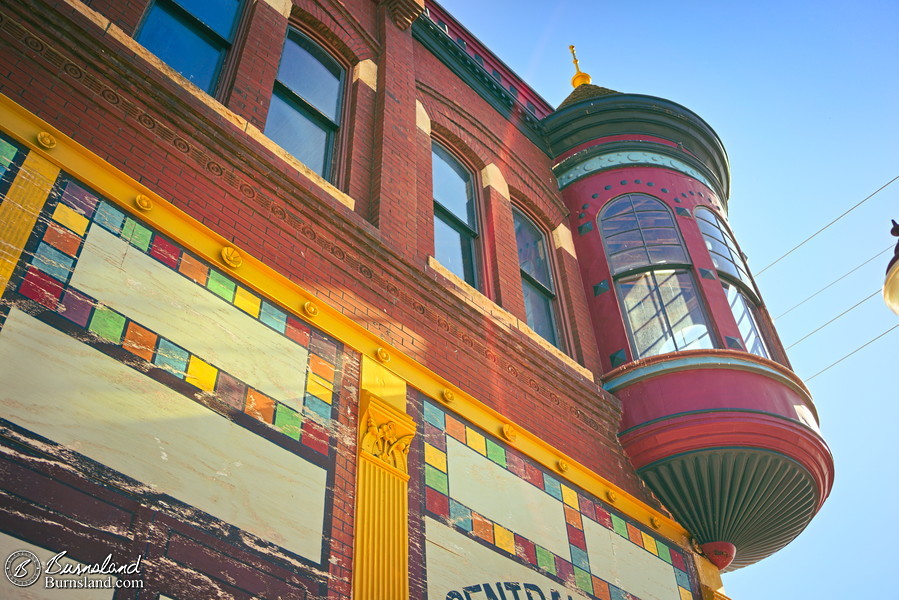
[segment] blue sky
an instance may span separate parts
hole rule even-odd
[[[554,106],[570,93],[571,62],[567,45],[576,44],[581,68],[592,75],[593,83],[620,91],[660,96],[689,107],[718,131],[731,162],[730,220],[772,316],[777,316],[897,241],[889,235],[890,218],[899,219],[899,181],[892,184],[778,264],[759,274],[764,267],[899,174],[899,68],[898,2],[890,1],[755,2],[661,1],[632,2],[582,1],[537,2],[445,0],[442,5]],[[726,593],[735,600],[777,600],[888,597],[895,593],[893,526],[899,506],[899,469],[896,465],[899,379],[896,374],[899,340],[898,328],[809,382],[825,436],[836,458],[836,482],[830,498],[807,530],[783,551],[758,564],[725,576]],[[878,295],[788,351],[795,371],[806,379],[899,322]],[[787,346],[882,287],[888,252],[775,322],[782,340]]]

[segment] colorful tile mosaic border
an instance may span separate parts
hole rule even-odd
[[[479,541],[492,549],[540,571],[546,576],[576,587],[593,598],[604,600],[641,600],[591,572],[583,524],[585,518],[595,522],[671,565],[681,599],[692,599],[697,586],[694,577],[690,577],[684,555],[676,545],[652,532],[583,491],[572,488],[522,454],[425,399],[423,406],[424,505],[427,513],[460,532]],[[491,520],[453,499],[449,485],[446,441],[448,435],[518,477],[528,482],[563,504],[570,552],[566,557],[560,556]]]
[[[26,153],[24,148],[9,138],[0,133],[0,203],[2,203],[5,193],[9,188]]]
[[[33,249],[22,262],[20,282],[12,286],[19,294],[60,315],[99,342],[119,346],[148,368],[159,368],[236,410],[241,411],[271,426],[286,436],[326,457],[333,444],[334,405],[339,387],[341,345],[307,323],[281,309],[98,196],[63,173],[57,182],[57,193],[50,199],[29,245]],[[303,394],[295,407],[273,399],[208,361],[69,285],[85,240],[93,226],[99,226],[125,241],[160,264],[184,277],[283,336],[309,351]]]

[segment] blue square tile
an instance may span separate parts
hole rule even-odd
[[[72,270],[74,263],[74,259],[64,254],[46,243],[41,242],[33,258],[32,265],[63,283],[67,282]]]
[[[630,600],[629,596],[624,591],[619,588],[615,586],[610,584],[609,586],[610,596],[611,600]]]
[[[589,560],[587,552],[573,545],[570,545],[572,563],[576,566],[588,572],[590,571]]]
[[[548,474],[544,473],[543,475],[544,479],[544,487],[545,491],[557,499],[563,501],[561,487],[560,483]]]
[[[108,230],[118,235],[121,233],[125,215],[107,202],[101,202],[98,207],[94,216],[93,221]]]
[[[316,415],[322,419],[327,420],[331,420],[331,407],[332,406],[315,396],[310,394],[305,394],[304,405],[307,412]]]
[[[187,351],[164,338],[160,338],[156,355],[153,363],[183,379],[186,371],[189,355]]]
[[[261,305],[259,320],[280,333],[284,334],[287,320],[287,316],[285,312],[267,302],[263,301]]]
[[[472,531],[473,525],[472,526],[471,512],[469,509],[450,498],[450,517],[454,524],[455,524],[466,531]]]
[[[429,402],[424,402],[424,418],[426,422],[430,423],[441,430],[445,430],[445,415],[441,410]]]
[[[685,572],[679,569],[674,568],[675,575],[677,582],[677,584],[686,589],[691,589],[690,586],[689,578]]]

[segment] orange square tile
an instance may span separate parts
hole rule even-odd
[[[63,252],[71,256],[76,255],[82,239],[69,230],[51,221],[44,235],[43,241]]]
[[[639,529],[638,529],[629,523],[626,523],[628,533],[628,537],[630,541],[639,546],[643,548],[643,537]]]
[[[334,367],[329,363],[320,357],[310,354],[309,357],[309,362],[310,370],[315,374],[321,377],[330,383],[333,383],[334,375]]]
[[[473,533],[478,537],[492,544],[494,539],[493,534],[493,524],[488,520],[476,513],[472,511],[472,517]]]
[[[464,424],[448,415],[445,417],[445,428],[447,433],[454,438],[464,444],[466,443],[466,428]]]
[[[248,394],[244,411],[248,414],[258,419],[267,423],[273,423],[274,412],[275,408],[275,401],[255,389],[250,388]]]
[[[179,269],[180,272],[197,283],[205,286],[208,276],[208,267],[198,260],[186,253],[182,254]]]
[[[122,344],[123,348],[136,355],[148,361],[152,362],[156,343],[158,336],[154,333],[131,321],[128,326]]]
[[[611,600],[609,585],[604,581],[592,575],[592,579],[594,591],[593,590],[594,595],[601,600]]]
[[[564,506],[565,515],[565,519],[567,523],[578,529],[583,529],[581,515],[578,511],[567,505]]]

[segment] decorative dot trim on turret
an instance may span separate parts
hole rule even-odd
[[[627,355],[625,349],[620,349],[613,353],[609,356],[611,364],[613,368],[620,366],[627,362]]]
[[[586,203],[581,206],[582,210],[585,210],[589,208],[590,206],[590,205]],[[593,198],[595,198],[599,195],[594,193]]]
[[[584,219],[586,216],[587,215],[583,212],[582,212],[578,214],[578,218],[580,219]]]
[[[670,192],[669,191],[668,189],[663,187],[662,189],[661,187],[661,192],[666,194]]]
[[[744,347],[741,341],[733,337],[729,336],[725,336],[725,340],[728,347],[729,348],[737,350],[744,350]]]
[[[691,217],[691,214],[689,210],[683,207],[675,207],[675,210],[678,216],[687,217]]]
[[[593,230],[593,224],[591,220],[587,222],[582,224],[578,226],[578,231],[581,236]]]
[[[699,270],[702,278],[711,280],[715,280],[716,278],[715,274],[712,270],[701,268]]]
[[[677,197],[675,197],[674,200],[674,202],[679,203],[681,203],[681,199]]]
[[[618,183],[620,183],[620,185],[627,185],[628,183],[628,181],[626,180],[622,180]]]
[[[607,185],[603,188],[608,191],[612,189],[614,187],[611,185]]]
[[[598,198],[599,194],[597,193],[593,193],[591,197],[594,199]]]
[[[648,182],[645,184],[649,187],[654,187],[655,184],[652,182]]]
[[[610,288],[608,280],[603,280],[593,286],[593,290],[594,296],[598,296],[604,293],[609,291]]]

